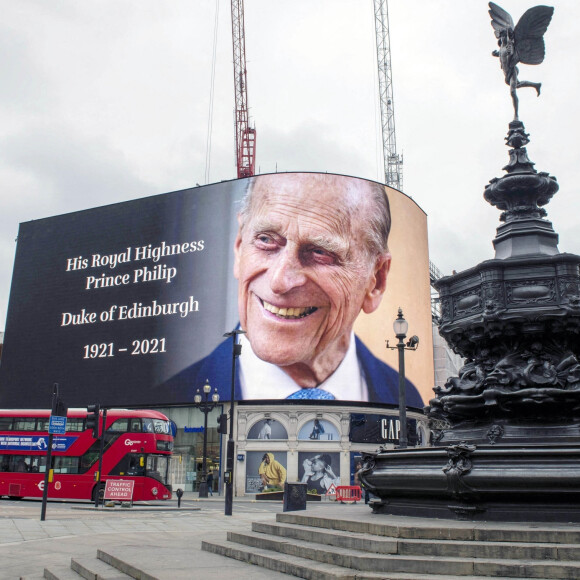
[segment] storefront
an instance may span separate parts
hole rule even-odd
[[[198,491],[202,473],[203,457],[204,414],[198,409],[193,407],[158,409],[176,423],[176,430],[171,468],[172,476],[172,484],[174,489],[180,488],[186,491]],[[223,410],[223,406],[219,405],[208,414],[206,473],[212,472],[214,476],[213,488],[217,491],[220,487],[221,481],[220,457],[222,456],[222,439],[217,430],[218,418]],[[225,440],[223,447],[225,451]]]
[[[322,409],[309,404],[295,405],[252,405],[243,404],[235,406],[235,496],[252,495],[269,488],[282,486],[285,481],[302,481],[309,484],[309,488],[323,494],[330,485],[355,485],[355,475],[361,452],[375,452],[378,447],[393,448],[398,444],[399,428],[398,409],[391,407],[326,406]],[[187,491],[197,491],[202,472],[204,414],[196,408],[170,408],[161,410],[177,424],[172,470],[174,488],[181,488]],[[221,491],[227,438],[217,434],[218,418],[222,412],[228,412],[229,404],[215,408],[208,414],[207,455],[206,462],[207,472],[214,472],[214,491]],[[429,433],[426,418],[419,412],[408,411],[407,417],[409,445],[428,445]],[[269,472],[270,481],[265,481],[264,472]],[[266,467],[265,462],[271,462],[272,467]]]

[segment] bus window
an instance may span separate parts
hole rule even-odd
[[[135,454],[126,454],[110,472],[111,475],[130,476],[145,476],[145,469],[144,456]]]
[[[146,475],[155,479],[162,483],[167,484],[169,459],[167,456],[149,455],[147,458]]]
[[[122,432],[124,432],[122,433],[128,432],[128,419],[126,418],[122,418],[113,422],[107,429],[107,431]]]
[[[169,421],[158,419],[143,418],[143,430],[144,432],[160,434],[171,434],[171,424]]]
[[[54,459],[54,473],[62,473],[77,474],[79,471],[79,457],[56,456]]]
[[[11,471],[21,473],[28,472],[30,468],[30,464],[26,462],[27,456],[14,456],[10,459],[12,459],[12,467]]]
[[[12,430],[12,418],[10,417],[0,417],[0,431],[8,431]]]
[[[9,472],[10,470],[10,456],[4,456],[4,454],[1,458],[0,465],[0,471],[5,472]]]
[[[37,421],[37,429],[35,430],[46,432],[48,432],[50,419],[51,418],[47,417],[45,418],[38,418]]]
[[[13,418],[13,431],[34,431],[36,428],[36,418]]]
[[[96,440],[92,445],[80,458],[80,473],[85,473],[98,461],[100,453],[100,441]]]
[[[170,434],[171,432],[170,425],[169,421],[166,421],[158,419],[153,419],[154,429],[155,433],[160,434]]]
[[[46,456],[29,456],[30,464],[30,472],[35,473],[41,472],[45,472],[46,460]]]
[[[141,476],[145,475],[145,465],[144,456],[140,455],[133,455],[135,454],[129,456],[129,470],[128,475],[137,475]]]
[[[141,420],[138,418],[132,418],[130,422],[130,431],[133,432],[140,432],[142,431]]]
[[[84,419],[80,418],[67,418],[66,432],[80,432],[84,431],[85,427],[85,423]]]

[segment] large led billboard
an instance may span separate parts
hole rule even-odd
[[[245,331],[235,379],[235,398],[240,401],[314,397],[358,402],[397,403],[397,355],[386,348],[386,338],[394,342],[392,323],[402,306],[411,333],[421,336],[420,349],[407,355],[408,403],[416,407],[429,398],[433,377],[426,222],[426,216],[410,197],[374,182],[339,175],[308,173],[284,173],[224,182],[24,223],[20,225],[0,374],[0,407],[49,407],[53,383],[58,383],[67,406],[82,406],[96,401],[109,406],[163,405],[189,402],[207,380],[223,401],[230,400],[232,379],[232,339],[224,339],[224,333],[240,327]],[[388,206],[378,200],[387,196],[393,220],[387,250],[382,247]]]

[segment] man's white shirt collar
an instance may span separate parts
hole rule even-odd
[[[300,388],[289,375],[276,365],[263,361],[255,355],[247,338],[242,334],[239,341],[242,346],[242,353],[239,359],[240,369],[240,380],[243,399],[285,399]],[[337,400],[356,401],[368,402],[368,391],[365,379],[357,357],[354,332],[351,332],[349,348],[343,360],[333,374],[317,387],[332,394]]]

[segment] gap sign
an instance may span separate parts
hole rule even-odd
[[[63,435],[66,433],[66,429],[67,417],[65,416],[57,416],[51,415],[49,421],[49,428],[48,432],[51,434]]]

